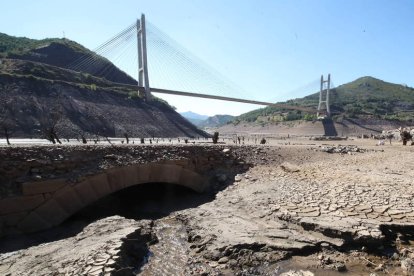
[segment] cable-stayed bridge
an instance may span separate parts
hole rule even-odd
[[[333,85],[329,74],[326,80],[322,76],[320,80],[312,82],[302,89],[307,89],[306,93],[320,91],[319,105],[314,107],[305,107],[282,104],[257,99],[257,92],[254,98],[249,96],[242,87],[230,81],[186,49],[151,23],[146,21],[144,14],[138,20],[98,47],[90,54],[82,57],[67,66],[71,69],[77,71],[87,71],[105,78],[110,79],[115,72],[113,67],[108,65],[102,57],[106,58],[130,76],[136,77],[136,85],[123,83],[121,85],[136,87],[138,93],[144,97],[147,101],[151,101],[152,93],[156,93],[212,99],[266,106],[272,106],[289,110],[298,110],[311,113],[330,115],[329,102],[329,91]]]

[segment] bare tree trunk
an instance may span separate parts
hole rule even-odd
[[[63,144],[62,143],[58,137],[55,131],[53,129],[53,134],[56,140],[59,144]]]
[[[126,139],[126,143],[129,144],[129,138],[127,133],[124,133],[124,135]]]
[[[5,138],[6,136],[7,145],[11,145],[10,141],[9,140],[9,132],[7,128],[5,126],[4,130]]]
[[[48,138],[48,140],[52,142],[54,144],[56,144],[56,142],[53,134],[51,133],[49,133]]]
[[[106,141],[111,145],[112,145],[112,143],[108,137],[106,135],[105,137]]]

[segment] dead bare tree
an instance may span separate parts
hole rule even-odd
[[[129,137],[127,131],[126,133],[125,131],[124,136],[126,139],[126,143],[129,144]]]
[[[56,143],[62,144],[57,134],[57,128],[62,119],[63,113],[63,107],[61,99],[60,94],[47,106],[46,105],[40,106],[40,112],[39,121],[44,137],[55,145]]]
[[[6,139],[7,145],[11,145],[10,140],[10,138],[16,126],[16,122],[14,117],[12,113],[12,103],[11,99],[3,99],[2,97],[0,104],[0,125],[1,131],[3,135]]]

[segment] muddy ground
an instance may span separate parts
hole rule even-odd
[[[217,175],[218,191],[208,195],[199,195],[169,187],[157,187],[164,190],[161,197],[150,196],[154,191],[138,189],[110,197],[85,210],[60,227],[39,233],[0,240],[0,275],[249,275],[414,275],[414,187],[414,148],[395,142],[391,145],[375,146],[376,140],[314,141],[303,139],[270,140],[268,145],[258,148],[255,166],[232,179],[224,174]],[[140,204],[134,206],[134,197]]]

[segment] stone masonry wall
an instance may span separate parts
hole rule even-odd
[[[200,192],[207,190],[216,190],[228,180],[234,179],[234,175],[248,168],[249,164],[245,161],[254,147],[238,147],[230,148],[221,146],[205,145],[183,145],[177,146],[155,145],[119,146],[47,146],[25,147],[8,147],[0,148],[0,235],[19,232],[29,232],[48,228],[57,225],[72,214],[96,200],[118,190],[141,183],[162,182],[180,184]]]

